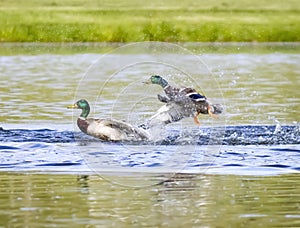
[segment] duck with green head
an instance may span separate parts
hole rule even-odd
[[[158,100],[167,104],[157,111],[157,112],[154,116],[150,118],[150,122],[161,118],[165,123],[169,123],[178,121],[186,117],[193,117],[196,124],[200,125],[198,118],[198,114],[208,114],[215,118],[217,114],[222,113],[222,106],[218,104],[210,104],[206,97],[196,92],[196,90],[191,88],[179,88],[171,86],[164,78],[158,75],[153,75],[145,84],[153,84],[160,85],[164,90],[166,96],[162,96],[158,94]]]
[[[107,118],[105,119],[101,119],[87,118],[90,112],[90,108],[89,104],[85,99],[81,99],[73,105],[68,106],[68,108],[75,109],[82,109],[81,113],[77,120],[77,125],[82,132],[86,134],[100,139],[104,141],[133,141],[148,140],[150,135],[144,130],[125,122]]]

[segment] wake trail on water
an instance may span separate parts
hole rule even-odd
[[[193,144],[204,145],[275,145],[296,144],[300,144],[300,126],[296,125],[288,125],[279,127],[275,125],[242,125],[240,126],[228,126],[225,128],[217,127],[209,128],[193,129],[181,131],[173,129],[169,132],[167,137],[155,143],[158,144],[169,145]],[[0,142],[30,142],[53,143],[71,143],[79,141],[101,141],[86,135],[81,132],[52,130],[50,129],[6,129],[0,128]],[[155,142],[147,142],[143,141],[141,142],[121,142],[127,144],[151,144]]]

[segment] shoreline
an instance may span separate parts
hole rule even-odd
[[[5,56],[19,54],[27,54],[31,55],[42,54],[71,54],[90,53],[101,54],[108,53],[113,50],[122,46],[137,43],[144,43],[142,42],[0,42],[0,55]],[[217,53],[231,54],[232,53],[272,53],[277,52],[297,54],[300,52],[300,42],[161,42],[164,43],[169,43],[180,46],[190,51],[194,54]],[[156,42],[154,41],[146,41],[149,42]]]

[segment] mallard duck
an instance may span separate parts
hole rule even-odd
[[[147,132],[143,129],[133,126],[130,124],[125,122],[107,118],[108,119],[101,119],[87,118],[90,112],[90,108],[89,104],[85,99],[81,99],[74,104],[67,107],[73,109],[81,109],[82,111],[80,115],[77,120],[77,124],[80,130],[84,133],[100,139],[106,141],[131,141],[148,140],[149,136]]]
[[[145,84],[156,84],[161,86],[164,90],[166,96],[158,95],[158,100],[167,104],[159,109],[155,115],[150,118],[150,122],[155,122],[161,119],[165,124],[178,121],[186,117],[192,117],[197,125],[201,125],[198,119],[198,114],[208,114],[215,118],[217,114],[222,113],[222,109],[221,105],[217,104],[210,104],[206,97],[196,92],[196,90],[191,88],[177,88],[170,85],[165,79],[158,75],[153,75]]]

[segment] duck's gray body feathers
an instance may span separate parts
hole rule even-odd
[[[149,140],[149,134],[144,130],[125,122],[112,119],[99,119],[87,118],[89,119],[78,118],[77,124],[81,131],[87,134],[106,141],[132,141]]]

